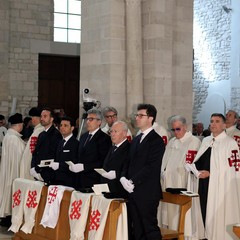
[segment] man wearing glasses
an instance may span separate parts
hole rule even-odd
[[[84,189],[86,190],[101,182],[100,175],[93,170],[96,168],[102,168],[104,159],[105,159],[107,153],[111,146],[111,140],[109,136],[103,132],[100,128],[102,121],[102,115],[100,111],[96,109],[90,109],[87,113],[86,123],[88,132],[84,133],[80,138],[79,146],[78,151],[78,163],[70,165],[69,170],[73,172],[77,173],[76,185],[75,189]]]
[[[125,190],[129,192],[129,198],[128,207],[130,219],[129,227],[133,227],[129,233],[133,233],[135,239],[145,239],[158,240],[162,239],[157,220],[157,210],[162,193],[160,182],[160,173],[162,158],[165,148],[163,140],[155,131],[152,126],[156,119],[157,111],[153,105],[149,104],[139,104],[137,109],[138,111],[136,115],[136,126],[142,131],[138,136],[134,138],[130,147],[129,160],[129,166],[123,170],[120,181],[122,184]]]
[[[178,115],[174,115],[170,120],[171,131],[173,132],[174,136],[169,142],[166,148],[163,158],[161,172],[161,181],[164,192],[168,188],[187,188],[188,172],[185,168],[185,164],[187,163],[191,164],[193,161],[197,153],[200,146],[201,142],[196,136],[193,136],[191,132],[187,130],[187,123],[185,117]],[[162,222],[163,225],[167,226],[171,229],[177,230],[178,226],[179,212],[179,207],[171,204],[161,204]],[[187,228],[184,235],[191,236],[191,229],[187,233]],[[187,226],[187,220],[185,224]]]
[[[117,118],[118,113],[116,109],[113,107],[108,106],[110,107],[105,107],[103,110],[103,115],[105,119],[106,123],[106,124],[102,129],[102,131],[109,135],[110,135],[110,130],[114,122],[118,121],[118,116]],[[132,135],[130,130],[128,129],[127,135],[127,139],[128,139],[130,143],[132,139]]]

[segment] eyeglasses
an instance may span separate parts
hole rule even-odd
[[[139,117],[137,118],[141,119],[145,116],[149,116],[146,114],[134,114],[135,118]]]
[[[108,119],[110,118],[114,118],[118,116],[115,114],[106,116],[104,117]]]
[[[86,118],[86,120],[92,122],[94,120],[99,120],[101,119],[90,117],[88,118]]]
[[[181,131],[181,128],[172,128],[171,131],[173,132],[177,132]]]

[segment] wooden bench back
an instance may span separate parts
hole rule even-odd
[[[180,207],[179,223],[178,230],[176,231],[169,229],[161,228],[161,231],[163,239],[172,239],[176,238],[180,239],[184,239],[184,232],[185,216],[187,211],[191,208],[192,204],[192,198],[188,196],[178,194],[174,194],[167,192],[163,192],[163,199],[161,199],[161,202],[169,203],[179,205]]]

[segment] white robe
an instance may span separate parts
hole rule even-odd
[[[0,129],[0,157],[1,155],[2,149],[2,145],[3,139],[6,134],[7,130],[4,126],[1,126]]]
[[[226,129],[226,134],[234,139],[235,139],[236,143],[237,141],[237,143],[240,150],[240,130],[236,128],[235,124],[234,126],[232,126]]]
[[[16,131],[12,128],[8,129],[7,133],[3,140],[2,153],[0,169],[0,217],[4,217],[10,215],[11,215],[12,209],[11,202],[12,204],[12,184],[14,179],[19,177],[19,168],[20,160],[22,156],[25,146],[24,142],[21,138],[21,134]]]
[[[35,149],[36,144],[37,142],[38,136],[44,129],[44,128],[41,124],[37,124],[39,125],[36,125],[33,132],[28,141],[23,153],[20,163],[20,178],[28,179],[30,180],[34,180],[34,179],[30,174],[31,163],[32,157],[32,153]]]
[[[188,184],[188,176],[189,174],[186,170],[184,166],[185,163],[192,163],[194,159],[201,144],[201,141],[197,137],[193,136],[191,132],[186,132],[184,136],[180,140],[175,137],[171,139],[167,145],[163,158],[161,172],[161,181],[163,192],[168,188],[187,188]],[[167,226],[171,229],[177,230],[178,226],[179,214],[179,207],[174,205],[160,202],[161,208],[158,209],[162,212],[157,215],[162,225]],[[196,234],[196,222],[192,223],[192,219],[197,210],[194,209],[194,211],[190,210],[187,212],[185,220],[185,236],[191,237]],[[197,203],[192,204],[198,208]]]
[[[227,136],[225,132],[223,132],[216,137],[214,143],[212,135],[203,139],[202,144],[194,161],[195,163],[213,142],[210,163],[210,173],[207,204],[206,215],[206,225],[205,231],[207,240],[212,240],[225,239],[223,240],[237,239],[232,230],[233,225],[240,222],[240,164],[238,148],[237,144],[231,137]]]

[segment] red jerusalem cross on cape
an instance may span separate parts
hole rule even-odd
[[[26,205],[28,208],[34,208],[39,204],[36,202],[37,192],[36,190],[32,191],[29,190],[28,192],[28,196],[27,200]]]
[[[13,201],[12,208],[16,207],[14,206],[19,206],[21,202],[21,191],[19,188],[18,190],[14,192],[13,197]]]
[[[232,150],[232,153],[230,158],[228,158],[230,168],[231,167],[235,167],[235,170],[238,171],[240,170],[240,161],[239,157],[238,152],[237,150]]]
[[[97,208],[97,210],[93,210],[91,211],[90,220],[89,227],[89,231],[94,230],[98,230],[98,229],[100,225],[100,218],[101,214],[98,210]]]
[[[190,163],[190,165],[193,161],[197,153],[197,151],[195,150],[188,150],[187,154],[186,155],[186,163]]]

